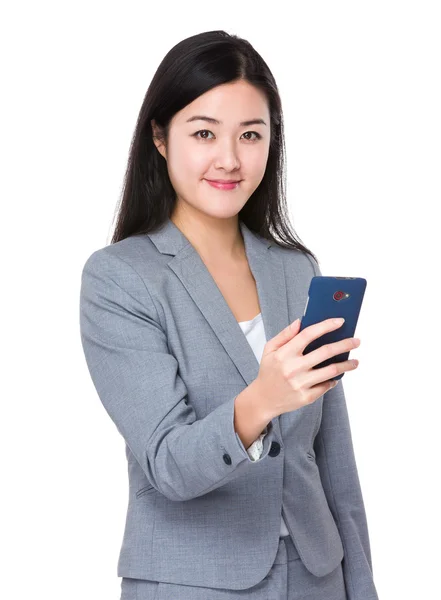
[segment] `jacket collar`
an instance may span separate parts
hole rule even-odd
[[[257,376],[259,371],[259,363],[239,325],[213,278],[197,251],[177,226],[169,219],[160,229],[148,234],[158,250],[173,257],[167,265],[174,272],[198,307],[248,386]],[[277,245],[252,231],[239,219],[239,225],[243,236],[246,254],[250,268],[256,282],[263,323],[267,340],[271,339],[289,324],[287,287],[282,260],[282,254],[277,251]]]

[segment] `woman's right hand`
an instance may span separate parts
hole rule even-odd
[[[266,343],[261,360],[258,375],[253,385],[270,418],[298,409],[313,402],[333,387],[339,381],[327,381],[341,373],[356,369],[358,365],[352,360],[348,360],[326,366],[319,369],[313,369],[312,367],[336,355],[352,350],[360,345],[360,340],[356,338],[347,338],[337,342],[325,344],[303,356],[303,351],[312,341],[328,332],[336,329],[342,325],[331,318],[309,326],[299,333],[300,327],[300,320],[295,321]]]

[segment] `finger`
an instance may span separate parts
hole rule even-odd
[[[306,370],[327,360],[332,357],[348,352],[360,346],[360,341],[353,338],[348,338],[329,344],[325,344],[319,348],[303,356],[303,364],[306,365]]]
[[[343,325],[344,319],[336,318],[338,319],[330,318],[307,327],[298,333],[292,343],[290,350],[294,344],[297,351],[300,350],[302,353],[306,347],[314,340],[331,331],[335,330]]]
[[[334,388],[337,384],[339,380],[332,380],[328,381],[325,381],[310,387],[306,396],[306,404],[310,404],[315,401],[320,397],[330,390]]]
[[[286,328],[282,329],[278,334],[269,340],[266,344],[266,351],[271,352],[276,350],[287,343],[290,340],[297,334],[300,328],[300,319],[296,319],[293,323],[289,324]]]
[[[326,366],[319,369],[312,369],[302,375],[304,386],[312,387],[327,381],[345,372],[355,370],[358,366],[358,361],[350,360],[344,361]]]

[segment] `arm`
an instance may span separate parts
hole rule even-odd
[[[320,428],[314,441],[314,449],[323,487],[331,512],[338,527],[344,550],[344,556],[342,564],[348,600],[378,600],[373,579],[373,575],[370,545],[366,515],[353,447],[349,417],[341,378],[336,386],[324,394],[322,418]],[[315,261],[312,260],[315,275],[321,275],[320,269]]]
[[[235,398],[235,406],[234,427],[249,455],[252,461],[260,460],[263,452],[263,440],[268,431],[268,423],[270,419],[269,415],[264,416],[263,412],[258,410],[258,406],[260,402],[258,394],[254,388],[253,382]]]
[[[89,372],[101,402],[153,486],[170,500],[181,501],[201,496],[231,481],[255,467],[234,427],[235,396],[219,406],[204,418],[197,420],[195,412],[189,401],[185,384],[178,372],[178,363],[168,350],[166,335],[162,328],[153,302],[143,280],[131,266],[106,248],[95,251],[87,260],[82,271],[80,299],[80,324],[81,340]],[[273,424],[269,421],[263,449],[262,460],[268,453],[274,438]]]

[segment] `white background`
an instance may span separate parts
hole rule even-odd
[[[79,334],[79,294],[81,269],[88,255],[109,243],[133,130],[147,87],[164,55],[180,40],[203,31],[222,29],[248,39],[269,65],[281,92],[285,119],[288,169],[288,195],[293,225],[301,240],[318,255],[323,275],[362,276],[369,282],[356,332],[363,344],[350,354],[361,359],[358,370],[344,378],[355,450],[368,518],[375,580],[381,600],[433,598],[439,593],[440,553],[440,367],[439,222],[441,149],[441,23],[439,2],[372,0],[368,2],[230,2],[214,3],[90,2],[17,2],[2,11],[0,40],[2,61],[1,127],[2,387],[1,449],[3,482],[1,521],[2,597],[12,600],[25,598],[119,600],[120,584],[116,571],[128,498],[127,466],[123,441],[98,399],[84,361]]]

